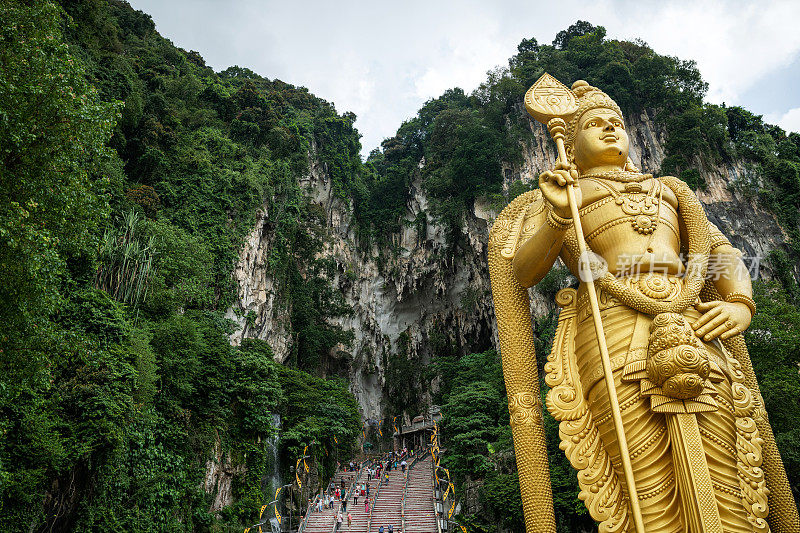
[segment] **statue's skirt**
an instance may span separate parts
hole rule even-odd
[[[643,369],[649,337],[649,328],[652,318],[617,302],[601,292],[600,296],[601,312],[627,441],[646,531],[650,533],[686,532],[673,466],[671,445],[665,417],[671,415],[651,411],[651,397],[642,395],[639,379],[627,379],[631,369]],[[734,533],[753,531],[744,509],[737,466],[735,413],[732,401],[731,380],[725,355],[716,343],[705,343],[710,357],[711,375],[709,379],[716,391],[714,398],[718,406],[717,411],[697,413],[698,424],[718,505],[723,531]],[[624,477],[610,406],[608,392],[604,381],[596,335],[587,300],[579,289],[578,308],[578,327],[575,340],[576,358],[584,392],[605,448],[623,485]],[[700,312],[690,307],[683,313],[690,325],[700,317]]]

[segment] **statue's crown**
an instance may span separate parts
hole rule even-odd
[[[584,80],[575,81],[570,89],[549,74],[545,72],[528,91],[525,96],[525,106],[530,115],[538,121],[546,125],[554,118],[560,118],[567,123],[567,137],[566,142],[569,147],[573,144],[577,122],[583,114],[590,110],[600,108],[614,110],[622,119],[622,111],[613,99],[601,90],[590,85]]]

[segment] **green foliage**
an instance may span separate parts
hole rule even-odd
[[[671,114],[665,121],[669,134],[665,149],[667,156],[662,163],[661,172],[678,176],[693,188],[705,188],[705,183],[697,168],[701,161],[700,156],[705,155],[718,163],[727,152],[729,143],[725,110],[719,107],[706,104],[701,106],[697,105],[688,105],[682,110],[670,110]]]
[[[581,37],[594,32],[595,28],[592,24],[586,21],[580,20],[571,25],[565,30],[559,31],[552,43],[553,46],[558,49],[563,49],[569,45],[570,41],[574,38]]]
[[[384,140],[381,151],[373,151],[367,161],[367,168],[375,171],[375,177],[366,183],[372,188],[358,206],[364,224],[377,229],[378,242],[386,238],[387,232],[398,232],[405,213],[410,184],[417,178],[421,178],[423,186],[432,202],[432,215],[444,224],[447,241],[451,248],[458,244],[463,214],[470,209],[475,198],[499,192],[502,184],[501,161],[515,159],[514,140],[506,135],[504,113],[512,108],[517,87],[512,82],[511,87],[501,83],[497,87],[484,85],[480,95],[468,96],[459,88],[447,90],[441,97],[427,101],[415,117],[403,123],[394,137]]]
[[[271,357],[269,361],[283,392],[284,400],[280,402],[280,408],[277,412],[281,415],[284,429],[281,435],[281,452],[288,462],[301,455],[306,445],[317,442],[309,451],[314,454],[315,462],[322,467],[321,475],[326,478],[334,473],[337,455],[343,459],[350,454],[360,433],[361,421],[357,403],[344,380],[316,378],[307,373],[272,362]],[[246,338],[239,350],[244,354],[272,355],[265,342]]]
[[[204,241],[179,227],[162,221],[147,221],[143,224],[144,234],[153,239],[156,250],[148,298],[143,304],[144,309],[156,316],[166,314],[175,309],[199,309],[212,307],[214,300],[213,274],[209,266],[213,264],[213,256]]]
[[[737,184],[755,193],[762,204],[776,214],[779,222],[788,235],[788,249],[792,259],[796,261],[800,254],[800,171],[800,136],[796,133],[787,134],[777,126],[764,123],[761,116],[755,115],[739,107],[725,108],[728,120],[728,125],[735,153],[750,163],[754,168],[753,174],[758,177],[747,183]],[[776,271],[779,276],[785,276],[789,271],[786,264],[776,265]]]
[[[487,444],[493,444],[499,440],[503,424],[508,424],[508,413],[505,403],[505,388],[500,369],[498,353],[491,350],[480,354],[470,354],[461,358],[455,366],[449,379],[450,391],[442,407],[443,419],[442,423],[443,433],[450,451],[445,457],[447,466],[458,481],[463,482],[466,478],[479,479],[494,469],[487,451]]]
[[[503,138],[498,131],[487,126],[477,112],[471,110],[449,109],[439,113],[432,125],[426,157],[426,164],[423,170],[424,186],[434,201],[434,214],[445,223],[447,241],[452,244],[456,243],[461,230],[463,213],[469,208],[476,197],[499,191],[503,182],[499,158],[503,151]]]
[[[107,197],[111,184],[103,169],[113,155],[105,146],[111,134],[118,105],[102,101],[97,92],[86,80],[84,64],[73,55],[61,38],[61,12],[56,6],[42,2],[30,6],[6,0],[0,3],[0,166],[0,272],[4,282],[0,291],[0,319],[5,327],[22,328],[31,320],[45,316],[56,309],[60,297],[59,284],[69,258],[87,254],[97,239],[96,229],[108,212]]]
[[[800,489],[800,376],[797,371],[800,360],[800,313],[797,306],[797,300],[777,284],[757,283],[754,288],[754,296],[759,310],[745,336],[752,361],[775,436],[793,492],[797,494]]]
[[[277,407],[285,401],[283,390],[276,386],[278,372],[268,345],[264,344],[262,349],[252,349],[255,343],[252,339],[233,354],[233,360],[235,372],[231,379],[233,388],[231,392],[235,399],[232,409],[242,420],[242,436],[249,437],[256,437],[264,432],[264,428],[268,428],[273,425],[272,416]]]
[[[524,527],[524,517],[522,511],[522,503],[518,476],[514,473],[500,473],[492,471],[486,477],[480,492],[480,498],[481,502],[493,516],[497,518],[500,525],[505,529],[513,531],[522,531]]]
[[[100,243],[99,264],[95,278],[95,285],[122,302],[135,306],[146,297],[153,272],[153,260],[155,252],[154,236],[152,236],[145,242],[138,234],[138,216],[133,210],[125,215],[121,228],[106,230]]]
[[[417,354],[411,354],[411,341],[408,332],[402,332],[397,341],[397,350],[387,356],[384,374],[384,392],[389,404],[386,415],[391,417],[398,415],[407,414],[412,417],[421,412],[423,405],[424,382],[423,377],[423,363]]]
[[[318,209],[310,209],[305,213],[306,228],[295,226],[289,230],[293,233],[281,243],[285,247],[281,260],[285,266],[278,267],[284,269],[287,304],[291,309],[291,324],[295,340],[292,349],[292,356],[297,366],[306,370],[312,371],[329,366],[334,356],[350,355],[343,351],[352,345],[353,333],[329,323],[328,319],[349,316],[352,312],[340,292],[334,290],[329,281],[334,272],[335,266],[332,261],[318,258],[322,250],[324,231],[324,214]]]
[[[149,218],[154,218],[160,205],[160,199],[157,193],[152,187],[145,185],[140,185],[135,187],[129,188],[126,192],[126,196],[129,201],[140,206]]]
[[[771,251],[768,257],[774,272],[774,278],[780,283],[782,288],[787,294],[790,299],[798,299],[798,285],[793,273],[793,266],[786,251],[779,249]]]
[[[346,346],[350,335],[327,321],[349,311],[326,281],[334,266],[315,258],[322,245],[322,215],[303,195],[297,179],[307,172],[307,152],[315,145],[338,192],[346,195],[360,176],[358,135],[351,115],[338,116],[333,106],[296,87],[235,67],[216,75],[197,53],[180,51],[156,33],[151,18],[122,2],[13,2],[0,0],[0,175],[4,207],[0,207],[0,270],[6,281],[0,291],[0,435],[0,529],[145,531],[218,531],[252,523],[269,490],[261,481],[273,473],[273,414],[281,414],[286,438],[278,458],[281,466],[294,461],[300,444],[318,440],[319,467],[330,473],[334,464],[334,434],[343,457],[354,447],[359,425],[357,403],[342,381],[320,379],[275,363],[268,346],[251,341],[238,350],[230,345],[231,323],[222,316],[234,297],[233,266],[246,233],[253,227],[258,207],[268,214],[276,240],[268,260],[292,309],[291,326],[298,363],[313,369],[336,346]],[[241,470],[233,480],[234,505],[210,515],[211,497],[202,486],[208,460],[227,460]]]

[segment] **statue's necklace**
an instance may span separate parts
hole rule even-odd
[[[642,184],[638,181],[627,181],[622,193],[614,187],[595,177],[583,176],[608,190],[624,214],[632,217],[631,224],[634,230],[643,235],[651,235],[655,230],[659,220],[662,197],[662,184],[656,180],[648,193],[644,194]],[[660,197],[655,197],[656,188]]]
[[[599,289],[604,290],[623,304],[649,315],[655,315],[666,312],[681,313],[696,302],[704,285],[707,271],[710,245],[709,241],[708,222],[702,206],[693,193],[683,182],[674,177],[666,176],[657,180],[664,186],[668,187],[678,199],[678,213],[686,228],[688,244],[688,258],[685,275],[683,279],[683,289],[677,298],[671,301],[663,301],[657,300],[637,290],[632,290],[629,285],[616,278],[614,274],[608,272],[601,278],[596,281]],[[566,233],[564,244],[574,262],[581,254],[574,227]],[[571,261],[571,268],[578,268]]]
[[[622,170],[613,170],[611,171],[582,174],[580,178],[596,178],[624,183],[637,182],[642,182],[653,177],[651,174],[644,174],[637,172]]]

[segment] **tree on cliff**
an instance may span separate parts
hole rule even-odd
[[[119,175],[112,166],[112,152],[106,146],[115,123],[118,105],[101,101],[96,90],[86,81],[84,64],[71,53],[61,37],[62,14],[56,6],[44,2],[31,5],[5,0],[0,5],[2,28],[0,37],[0,198],[0,316],[5,328],[13,327],[15,332],[6,336],[12,341],[34,333],[28,329],[58,308],[63,278],[68,261],[72,261],[74,267],[91,260],[92,249],[96,247],[97,230],[109,214],[108,193]]]

